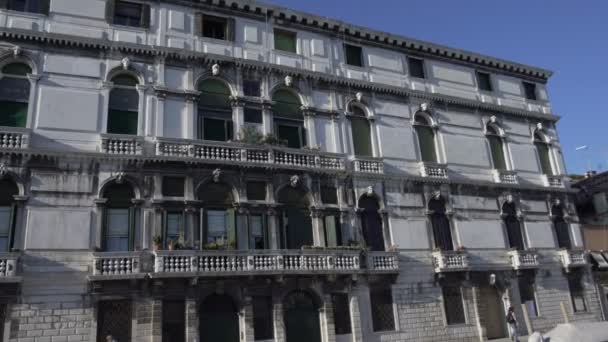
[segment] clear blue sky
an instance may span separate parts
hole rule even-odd
[[[608,105],[603,101],[608,99],[608,1],[591,0],[511,0],[505,1],[479,0],[265,0],[270,3],[338,19],[355,24],[481,53],[548,69],[555,72],[549,83],[549,94],[554,112],[563,118],[557,123],[568,173],[582,173],[589,167],[599,171],[608,169]],[[580,145],[588,145],[588,151],[574,151]]]

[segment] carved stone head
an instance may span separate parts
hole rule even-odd
[[[125,70],[129,69],[131,62],[129,58],[128,57],[124,57],[121,61],[122,68]]]
[[[425,102],[425,103],[420,104],[419,110],[425,112],[427,112],[429,110],[430,106],[429,104]]]
[[[213,182],[218,183],[220,180],[222,172],[220,168],[216,168],[212,173],[212,178]]]
[[[362,92],[358,92],[355,94],[355,98],[357,102],[362,102],[363,97],[363,93]]]
[[[300,177],[298,175],[294,175],[290,177],[290,186],[294,188],[298,186],[300,182]]]
[[[20,56],[22,52],[22,50],[20,46],[15,46],[12,48],[13,54],[13,56],[16,57]]]
[[[432,195],[433,199],[438,200],[441,198],[441,192],[438,190],[434,191],[433,191]]]
[[[496,123],[497,121],[497,117],[493,115],[490,117],[490,122],[492,123]]]
[[[374,194],[374,190],[373,186],[369,186],[366,188],[365,195],[369,196],[373,196]]]
[[[116,176],[116,183],[119,184],[123,184],[125,180],[126,176],[124,172],[118,172]]]
[[[284,82],[285,86],[290,87],[293,85],[293,77],[289,75],[287,75],[286,77],[285,75]]]
[[[212,75],[214,76],[218,76],[220,73],[220,65],[216,63],[212,65]]]
[[[510,204],[513,203],[513,196],[512,194],[508,194],[506,197],[506,202]]]
[[[536,128],[539,130],[543,130],[543,124],[540,122],[539,121],[536,125]]]

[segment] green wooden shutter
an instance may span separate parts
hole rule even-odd
[[[107,0],[106,5],[105,12],[106,10],[105,15],[106,21],[111,24],[113,24],[114,21],[115,5],[116,0]]]
[[[202,36],[203,32],[203,26],[204,18],[203,13],[197,12],[199,13],[195,13],[194,34],[197,35]]]
[[[116,110],[110,109],[108,113],[107,133],[116,134],[120,134],[137,135],[138,112]]]
[[[419,146],[421,151],[421,155],[422,161],[427,162],[437,162],[436,152],[435,145],[434,133],[431,127],[421,126],[417,126],[415,129],[418,136]]]
[[[140,26],[143,28],[150,28],[150,24],[151,8],[149,4],[142,4],[141,11],[141,19]]]
[[[492,161],[493,159],[494,168],[500,170],[506,170],[506,165],[503,146],[501,139],[497,136],[488,136],[487,138],[489,142],[491,151]]]
[[[372,156],[371,135],[371,129],[368,120],[364,118],[353,117],[349,120],[351,121],[352,137],[353,141],[354,153],[357,156]]]
[[[8,0],[0,0],[0,9],[7,9],[8,7]]]
[[[540,162],[541,170],[543,174],[549,175],[553,175],[549,154],[549,149],[547,145],[543,143],[535,143]]]
[[[40,13],[46,15],[50,14],[49,13],[50,7],[50,0],[40,0]]]
[[[226,39],[229,41],[235,41],[235,19],[231,18],[228,18],[226,24]]]
[[[15,127],[25,127],[27,121],[28,103],[15,102],[5,101],[0,101],[0,126]]]

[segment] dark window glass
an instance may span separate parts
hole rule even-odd
[[[203,123],[203,140],[222,141],[227,141],[232,139],[232,122],[233,121],[229,120],[210,118],[204,118]]]
[[[27,122],[28,105],[30,90],[30,81],[25,77],[32,72],[28,65],[17,63],[13,63],[5,66],[2,70],[4,76],[0,80],[0,126],[17,127],[25,127]]]
[[[371,141],[371,130],[369,122],[366,118],[362,118],[357,116],[354,116],[350,118],[352,134],[354,153],[357,156],[373,156]]]
[[[506,166],[503,145],[502,140],[499,136],[493,135],[488,135],[487,137],[490,147],[491,151],[491,155],[494,166],[495,169],[502,170],[506,170]]]
[[[335,333],[336,335],[347,334],[351,334],[351,324],[348,295],[344,293],[336,293],[332,294],[333,316],[334,314]]]
[[[165,233],[165,238],[164,240],[167,248],[171,243],[176,243],[184,238],[185,231],[184,220],[184,216],[182,212],[166,212]]]
[[[104,220],[104,245],[105,251],[130,251],[133,247],[133,231],[135,218],[132,200],[134,196],[132,188],[126,183],[121,184],[113,183],[106,188],[103,196],[107,199]]]
[[[326,215],[323,220],[325,233],[326,245],[328,247],[333,247],[342,246],[342,234],[340,220],[337,215]]]
[[[262,111],[258,109],[249,108],[245,108],[244,113],[244,121],[250,123],[254,123],[259,124],[263,123],[263,118]]]
[[[225,40],[227,39],[227,21],[225,18],[215,17],[216,16],[203,15],[203,24],[202,33],[203,37],[212,38],[214,39]]]
[[[424,63],[423,59],[413,58],[409,57],[411,58],[408,58],[408,66],[410,74],[410,76],[420,78],[425,78]]]
[[[453,250],[452,234],[451,233],[450,222],[446,214],[445,203],[443,199],[432,199],[429,203],[428,207],[430,212],[430,219],[433,231],[435,247],[445,251]]]
[[[199,335],[202,341],[215,342],[239,342],[239,317],[238,310],[234,302],[228,295],[212,294],[203,300],[199,312]]]
[[[254,332],[254,340],[266,340],[273,339],[274,336],[273,331],[273,309],[272,301],[271,297],[267,296],[253,296],[253,310]]]
[[[185,307],[185,302],[182,300],[164,300],[162,306],[162,325],[163,341],[185,342],[185,314],[186,316]]]
[[[107,128],[107,133],[136,135],[138,130],[138,115],[139,95],[134,86],[138,82],[133,78],[126,75],[120,75],[112,79],[117,87],[111,90],[110,95]]]
[[[202,82],[198,88],[201,92],[199,103],[199,107],[204,107],[224,110],[229,111],[231,110],[231,105],[230,100],[231,92],[229,87],[223,82],[216,79],[209,79]]]
[[[337,190],[335,187],[331,186],[321,186],[321,199],[324,204],[338,204]]]
[[[465,317],[463,303],[462,293],[460,287],[454,286],[443,286],[442,289],[444,304],[444,308],[448,325],[457,324],[465,324]]]
[[[297,36],[295,32],[292,32],[275,29],[274,32],[274,48],[277,50],[289,52],[293,53],[297,53],[296,42],[296,38]]]
[[[477,78],[478,86],[480,90],[488,91],[492,91],[491,77],[489,73],[481,72],[477,72],[476,74]]]
[[[48,14],[49,0],[8,0],[7,4],[7,8],[10,10],[32,13]]]
[[[114,20],[113,21],[114,24],[135,27],[140,27],[142,23],[142,13],[143,5],[139,3],[135,3],[123,1],[117,1],[115,4]]]
[[[2,72],[4,75],[21,76],[27,76],[27,74],[31,74],[32,72],[31,68],[28,65],[20,63],[12,63],[7,65],[2,68]]]
[[[395,323],[393,306],[392,291],[388,288],[384,288],[382,289],[372,289],[370,292],[371,308],[373,328],[374,332],[383,331],[390,331],[395,330]]]
[[[304,142],[304,129],[302,124],[296,124],[277,124],[277,136],[280,140],[284,140],[287,142],[287,146],[291,148],[301,148],[305,145]]]
[[[18,188],[13,182],[6,180],[0,180],[0,252],[9,252],[12,246],[12,243],[14,231],[15,211],[14,200],[14,196],[18,194]]]
[[[257,181],[250,181],[252,182],[247,182],[247,198],[250,200],[266,200],[266,184],[265,182]]]
[[[0,304],[0,336],[4,336],[4,327],[7,316],[7,310],[8,306],[5,304]]]
[[[528,82],[523,82],[524,89],[526,98],[530,100],[537,100],[536,88],[536,84]]]
[[[162,190],[163,196],[172,197],[184,197],[184,185],[185,179],[182,177],[171,177],[165,176],[167,177],[163,177]]]
[[[132,306],[132,302],[129,300],[114,300],[110,301],[102,301],[98,303],[97,326],[97,342],[107,342],[106,338],[108,335],[112,335],[116,341],[131,341]]]
[[[205,225],[204,238],[205,244],[214,244],[219,248],[235,247],[236,242],[235,209],[214,209],[205,211]]]
[[[551,164],[549,153],[549,148],[547,144],[542,142],[541,142],[536,141],[534,144],[536,148],[540,162],[541,170],[542,173],[548,175],[553,175],[553,170]]]
[[[584,289],[582,285],[582,280],[580,274],[576,274],[569,276],[568,281],[572,303],[574,312],[583,312],[587,311],[585,298],[584,293]]]
[[[520,226],[520,224],[515,207],[513,203],[505,203],[503,207],[504,222],[506,227],[509,243],[509,248],[515,248],[518,250],[523,250],[524,248],[523,238]]]
[[[534,286],[532,279],[527,277],[523,276],[518,278],[519,289],[520,295],[521,303],[525,305],[527,309],[529,315],[533,317],[538,317],[538,312],[536,302]]]
[[[301,105],[300,99],[293,93],[287,90],[282,89],[277,91],[273,94],[272,100],[275,102],[272,108],[274,117],[279,117],[292,119],[303,120],[303,116],[300,109]]]
[[[554,217],[553,222],[556,233],[558,247],[562,248],[571,249],[571,242],[569,232],[569,224],[565,221],[563,211],[560,207],[556,206],[552,208],[552,214]]]
[[[264,216],[260,214],[261,215],[249,215],[249,237],[250,239],[249,244],[249,248],[259,250],[267,248],[267,238],[265,224]]]
[[[346,58],[346,64],[354,66],[362,67],[363,65],[362,48],[359,46],[355,46],[347,44],[345,44],[344,47]]]
[[[244,79],[243,82],[243,91],[245,96],[259,97],[261,95],[260,86],[260,81],[258,80],[248,79]]]
[[[377,200],[375,197],[367,196],[362,196],[358,202],[358,206],[360,209],[360,216],[363,235],[366,245],[373,251],[385,251],[385,242],[383,228],[382,218],[378,212],[380,208]]]
[[[428,126],[416,125],[415,128],[418,138],[419,145],[421,153],[421,157],[422,161],[427,162],[437,162],[436,150],[435,145],[435,139],[434,132],[432,128]]]

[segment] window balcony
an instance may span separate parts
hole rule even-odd
[[[89,280],[109,280],[132,279],[144,278],[146,275],[142,270],[142,252],[100,252],[93,254],[93,269],[92,276],[89,276]]]
[[[129,135],[113,134],[102,134],[100,137],[100,150],[102,153],[116,155],[142,155],[143,151],[143,137],[133,136]]]
[[[251,166],[256,165],[271,167],[282,167],[292,169],[310,169],[326,171],[345,171],[345,160],[342,155],[309,150],[303,150],[265,145],[246,145],[238,143],[195,141],[167,139],[157,139],[156,146],[156,155],[158,156],[182,159],[208,161],[212,162],[242,164]]]
[[[0,129],[0,148],[5,149],[26,149],[29,147],[30,135],[30,131],[29,129],[14,127],[6,127],[2,126]]]
[[[399,268],[399,264],[398,253],[394,252],[367,252],[367,266],[368,272],[372,273],[394,273],[398,272]]]
[[[19,254],[15,253],[0,253],[0,283],[20,282],[21,278],[18,274],[18,268]]]
[[[447,164],[442,164],[426,162],[420,162],[419,164],[421,177],[439,178],[448,179],[448,169]]]
[[[564,176],[553,176],[544,174],[542,176],[541,175],[544,186],[549,187],[564,187]]]
[[[511,261],[511,264],[514,270],[533,269],[539,267],[538,255],[536,252],[530,251],[513,250],[508,253]]]
[[[433,251],[432,255],[433,259],[433,263],[436,273],[453,272],[465,271],[469,269],[469,257],[466,251],[449,251],[440,250],[436,251]]]
[[[587,252],[582,250],[570,250],[564,249],[559,251],[559,255],[563,266],[566,271],[568,271],[573,268],[583,267],[587,266]]]
[[[357,172],[367,173],[380,174],[384,174],[384,168],[383,161],[378,158],[368,158],[356,157],[353,161],[354,171]]]
[[[510,184],[518,184],[518,177],[516,172],[514,171],[505,170],[501,170],[493,169],[492,173],[494,180],[495,183]]]

